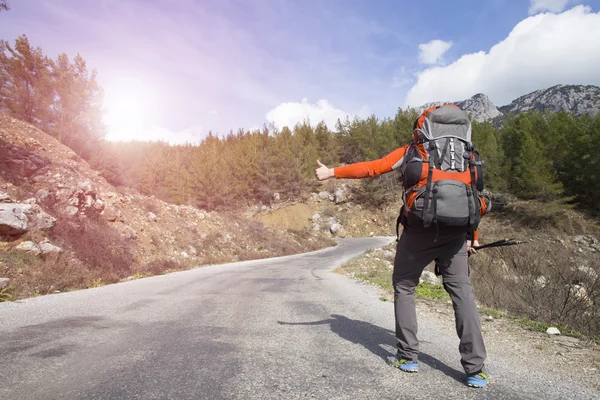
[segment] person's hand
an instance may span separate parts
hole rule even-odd
[[[477,247],[480,245],[478,241],[479,240],[476,240],[472,242],[471,240],[467,240],[467,248],[468,254],[473,254],[477,253],[477,250],[472,247]]]
[[[333,177],[335,176],[333,168],[329,168],[323,164],[318,160],[318,162],[317,160],[319,166],[320,167],[315,170],[315,174],[318,180],[322,181]]]

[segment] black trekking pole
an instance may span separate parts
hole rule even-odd
[[[472,248],[476,250],[484,249],[485,248],[498,247],[516,245],[521,244],[526,242],[516,240],[514,239],[503,239],[483,245],[477,246],[473,246]]]

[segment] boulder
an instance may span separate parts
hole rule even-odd
[[[425,270],[424,270],[421,275],[419,281],[420,283],[425,282],[435,284],[440,284],[440,281],[438,277],[432,272]]]
[[[44,242],[39,244],[39,250],[40,248],[42,254],[55,254],[60,253],[64,250],[63,249],[48,242]]]
[[[38,202],[44,202],[48,199],[49,195],[49,193],[48,191],[44,189],[41,189],[36,192],[35,196]]]
[[[41,253],[42,252],[39,246],[35,243],[31,241],[25,241],[17,245],[15,249],[20,251],[29,252],[37,255]]]
[[[339,204],[345,202],[346,200],[346,195],[343,189],[340,188],[336,190],[334,196],[334,200],[335,204]]]
[[[3,192],[0,192],[0,203],[11,203],[12,201],[10,197],[7,193]]]
[[[106,206],[100,215],[107,221],[112,222],[114,222],[118,220],[121,220],[121,214],[119,210],[112,206]]]
[[[26,149],[14,145],[3,140],[0,140],[0,170],[2,170],[9,176],[15,179],[29,178],[41,169],[50,164],[48,159],[41,157]]]
[[[10,235],[20,235],[26,233],[28,230],[28,220],[23,209],[20,205],[12,203],[6,203],[4,204],[0,204],[0,233]]]
[[[154,213],[150,212],[148,214],[148,219],[152,222],[157,222],[157,217]]]
[[[342,230],[342,226],[338,223],[334,223],[330,226],[330,230],[331,234],[336,234]]]
[[[10,282],[9,278],[0,278],[0,290],[2,290],[9,286]]]
[[[28,231],[32,231],[49,229],[56,223],[56,219],[42,210],[38,205],[34,204],[4,203],[0,203],[0,233],[10,235],[20,235]]]
[[[65,213],[69,216],[71,217],[76,215],[77,214],[79,210],[77,207],[73,206],[70,205],[65,208]]]
[[[555,327],[549,327],[546,331],[547,334],[550,335],[559,335],[562,333]]]
[[[320,192],[319,192],[318,196],[320,200],[328,200],[330,198],[331,194],[330,192],[326,191],[322,191]]]

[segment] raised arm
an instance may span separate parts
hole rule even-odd
[[[397,149],[380,159],[364,162],[360,162],[336,168],[329,168],[319,161],[318,162],[319,167],[315,172],[317,179],[321,180],[325,180],[333,177],[338,178],[356,179],[370,177],[386,173],[399,168],[403,161],[408,145]]]

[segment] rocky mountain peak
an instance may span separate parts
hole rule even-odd
[[[494,118],[500,115],[501,113],[488,96],[482,93],[478,93],[469,99],[455,103],[458,106],[469,114],[474,121],[483,122]]]
[[[496,107],[489,97],[483,93],[479,93],[466,100],[447,102],[428,102],[415,110],[419,113],[432,106],[451,103],[458,106],[469,114],[473,121],[483,122],[501,119],[511,113],[517,114],[531,110],[558,112],[563,111],[577,115],[594,115],[600,112],[600,87],[591,85],[567,85],[561,84],[545,89],[541,89],[519,97],[506,106]]]
[[[538,90],[520,97],[516,99],[509,104],[499,108],[504,114],[525,112],[533,109],[541,111],[549,111],[554,112],[565,111],[577,115],[584,115],[582,114],[594,115],[600,112],[600,87],[589,85],[557,85],[550,88]]]
[[[466,112],[474,121],[483,122],[494,118],[502,114],[489,98],[486,94],[479,93],[466,100],[458,101],[434,102],[427,103],[416,109],[419,114],[429,107],[445,104],[455,104]]]

